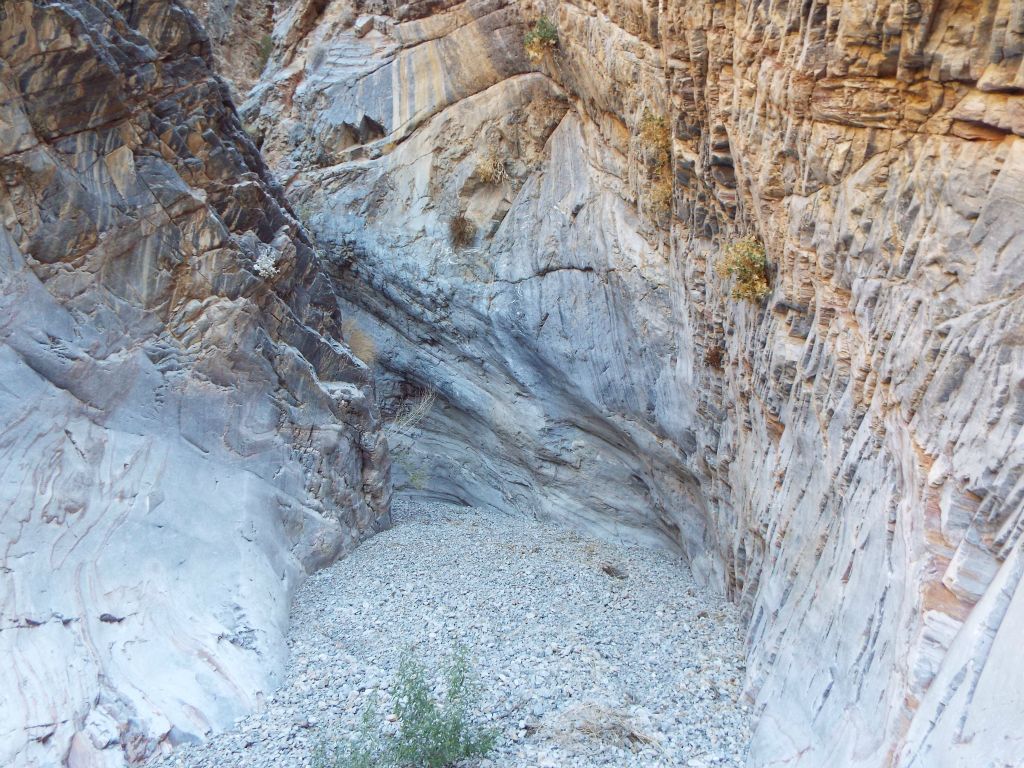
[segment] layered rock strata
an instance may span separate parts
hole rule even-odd
[[[742,603],[750,620],[748,690],[759,716],[750,765],[849,766],[1011,766],[1021,755],[1024,668],[1014,650],[1024,617],[1022,538],[1024,527],[1024,277],[1023,29],[1013,4],[950,3],[526,2],[480,0],[359,6],[297,0],[278,4],[271,61],[242,111],[305,221],[330,254],[341,289],[375,339],[386,407],[437,393],[429,417],[395,441],[408,490],[523,513],[538,511],[625,537],[681,547],[698,575]],[[772,293],[759,303],[738,301],[713,269],[728,244],[747,234],[765,244]],[[558,44],[534,64],[523,53],[522,33],[541,14],[556,23]]]
[[[379,432],[369,371],[342,342],[342,314],[322,263],[239,122],[224,85],[212,75],[209,44],[193,15],[174,2],[11,2],[0,9],[0,415],[0,764],[15,766],[117,766],[228,725],[274,688],[282,673],[290,596],[304,575],[351,548],[365,532],[388,522],[388,460]]]

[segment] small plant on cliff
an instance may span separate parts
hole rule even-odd
[[[261,277],[265,279],[269,279],[277,275],[278,271],[273,251],[269,249],[261,253],[254,263],[253,267],[255,272]]]
[[[451,243],[453,247],[461,249],[472,244],[476,234],[476,229],[473,224],[463,213],[459,212],[451,219],[449,226]]]
[[[524,46],[528,57],[531,61],[536,63],[541,61],[558,47],[558,34],[555,26],[546,16],[542,16],[535,23],[531,29],[524,37]]]
[[[663,171],[655,174],[651,181],[649,196],[650,210],[657,216],[661,216],[670,212],[672,208],[673,192],[671,180],[667,172]]]
[[[436,391],[428,388],[422,391],[419,397],[407,397],[400,400],[394,409],[392,418],[387,421],[385,427],[385,435],[393,440],[398,436],[411,437],[413,432],[430,413],[436,401]]]
[[[376,345],[372,337],[367,333],[352,319],[346,319],[342,324],[342,335],[353,354],[368,366],[372,367],[376,361],[377,353]]]
[[[716,370],[722,370],[725,357],[725,351],[723,347],[718,345],[707,348],[704,357],[704,361],[707,366]]]
[[[769,294],[768,263],[764,246],[755,236],[746,236],[729,244],[726,248],[723,256],[716,265],[715,272],[723,279],[733,278],[735,282],[731,294],[733,298],[750,301],[756,303]]]
[[[312,768],[447,768],[467,759],[485,756],[493,748],[496,738],[495,732],[476,727],[470,722],[471,710],[475,707],[479,690],[464,654],[458,653],[450,660],[444,674],[446,684],[443,699],[435,698],[424,666],[407,654],[400,664],[393,692],[393,707],[389,719],[398,723],[398,732],[390,737],[383,735],[375,697],[371,697],[363,713],[360,735],[353,744],[342,746],[322,746],[314,756]]]
[[[491,147],[478,163],[475,172],[477,177],[486,184],[499,184],[507,180],[509,176],[504,160],[500,155],[496,148]]]
[[[407,485],[417,490],[423,490],[427,487],[428,477],[426,472],[422,469],[414,467],[409,461],[399,458],[392,454],[393,461],[405,472]],[[396,480],[396,488],[400,487]]]
[[[671,148],[671,134],[667,120],[663,116],[653,114],[647,109],[641,119],[638,132],[644,154],[648,161],[659,165],[665,162],[670,158]]]
[[[639,122],[637,133],[640,154],[646,166],[649,185],[648,199],[651,212],[658,216],[671,212],[673,191],[672,179],[671,130],[665,117],[646,110]]]
[[[257,69],[261,74],[265,67],[273,50],[273,40],[270,34],[264,34],[260,40],[257,53]]]

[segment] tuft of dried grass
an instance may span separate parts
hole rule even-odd
[[[404,398],[395,410],[394,417],[386,424],[385,433],[392,438],[399,435],[410,437],[415,429],[431,411],[436,401],[436,391],[428,388],[417,398]]]
[[[661,744],[657,738],[649,733],[641,723],[624,711],[599,702],[587,701],[568,708],[559,717],[556,736],[565,741],[570,741],[581,736],[598,741],[634,748],[645,746],[653,746],[661,750]]]
[[[770,293],[768,270],[768,263],[764,246],[755,236],[749,235],[729,244],[726,248],[723,257],[715,264],[715,271],[722,280],[731,278],[735,280],[731,294],[733,298],[758,303]]]
[[[722,370],[725,356],[725,351],[723,347],[716,345],[707,349],[704,356],[704,361],[706,365],[717,370]]]
[[[475,172],[477,177],[486,184],[500,184],[507,180],[509,176],[504,160],[499,154],[497,148],[491,147],[486,154],[479,161]]]
[[[452,246],[456,248],[463,248],[472,244],[476,235],[476,228],[470,220],[461,212],[454,215],[450,222],[450,238]]]

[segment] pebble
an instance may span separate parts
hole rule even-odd
[[[460,507],[398,499],[394,506],[395,526],[365,542],[351,555],[310,577],[296,596],[292,611],[286,683],[269,697],[263,708],[202,744],[187,744],[148,763],[152,768],[307,768],[317,745],[351,739],[358,733],[364,704],[373,692],[383,713],[389,710],[391,682],[403,652],[409,650],[431,670],[439,670],[455,650],[465,649],[482,687],[476,719],[500,732],[496,748],[487,758],[466,764],[466,768],[654,768],[671,767],[741,768],[750,734],[750,713],[740,696],[745,670],[741,625],[734,607],[696,584],[682,560],[673,553],[600,541],[551,524]]]

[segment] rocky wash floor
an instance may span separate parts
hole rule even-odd
[[[344,738],[358,730],[361,706],[369,692],[378,689],[382,711],[390,710],[387,690],[402,652],[409,648],[433,669],[459,645],[467,649],[484,688],[479,714],[501,731],[497,748],[479,768],[741,766],[748,735],[748,712],[737,700],[744,672],[740,629],[732,606],[696,587],[679,559],[668,553],[603,543],[551,525],[443,505],[396,503],[396,527],[369,540],[352,555],[307,580],[293,607],[289,680],[262,711],[239,722],[237,730],[219,735],[206,744],[184,747],[152,765],[199,768],[308,766],[313,747],[327,737]]]

